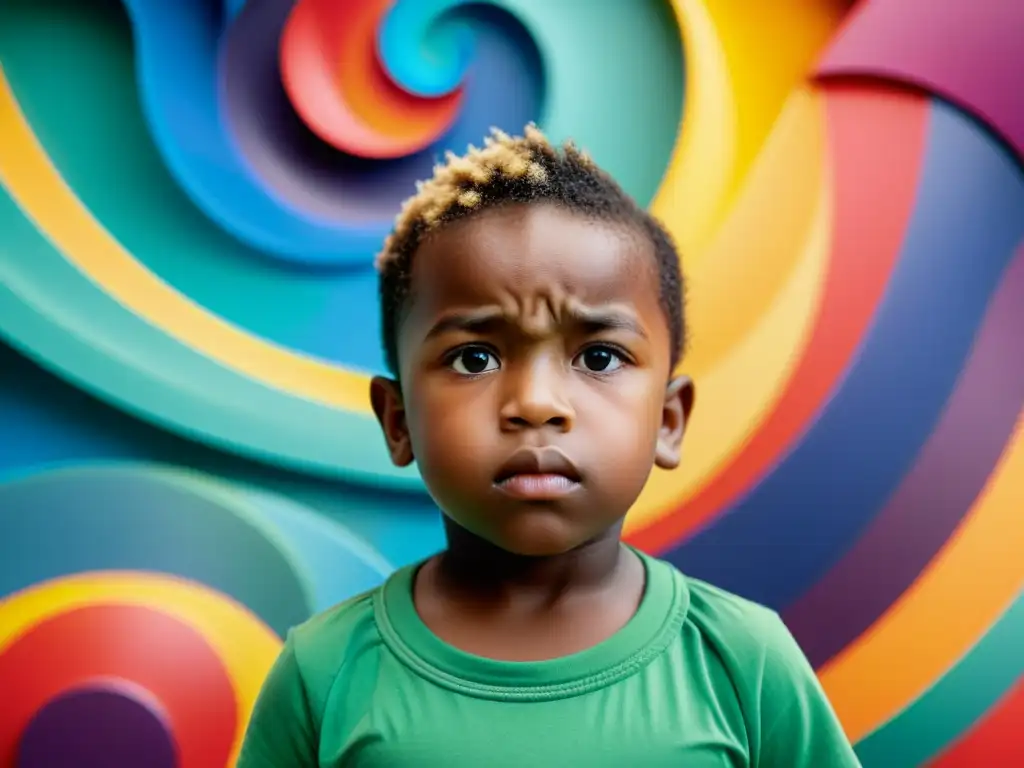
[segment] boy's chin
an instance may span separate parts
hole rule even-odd
[[[502,530],[489,532],[487,539],[495,546],[511,554],[526,557],[552,557],[565,554],[583,545],[593,538],[591,531],[579,531],[554,515],[529,515],[524,519],[518,520]]]
[[[500,542],[492,542],[500,548],[510,554],[526,558],[537,558],[554,557],[566,554],[576,548],[580,544],[569,544],[550,542],[531,542],[527,543],[515,542]]]

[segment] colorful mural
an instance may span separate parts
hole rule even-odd
[[[414,471],[391,468],[368,406],[367,377],[382,368],[372,258],[400,202],[443,150],[479,141],[491,124],[515,132],[533,118],[555,139],[572,136],[669,225],[685,254],[693,344],[686,365],[701,391],[680,471],[655,475],[628,519],[629,540],[696,575],[779,609],[813,662],[866,767],[1024,765],[1024,172],[1023,5],[1012,0],[606,0],[600,4],[571,0],[5,0],[0,3],[0,376],[0,766],[51,766],[101,745],[117,765],[230,766],[256,692],[286,629],[441,546],[440,522]]]

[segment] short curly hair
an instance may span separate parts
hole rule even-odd
[[[675,244],[663,226],[629,196],[609,174],[598,167],[587,154],[569,141],[556,148],[537,127],[530,123],[518,138],[494,128],[481,149],[470,146],[465,156],[448,152],[444,162],[435,166],[432,178],[416,184],[416,193],[404,203],[376,261],[379,278],[382,339],[386,365],[393,375],[398,376],[397,335],[412,290],[411,269],[415,252],[427,234],[449,223],[505,204],[551,203],[587,217],[634,227],[651,241],[659,272],[659,300],[670,330],[672,369],[681,358],[685,342],[684,281]]]

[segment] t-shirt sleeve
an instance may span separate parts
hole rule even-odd
[[[262,686],[246,731],[236,768],[316,768],[318,763],[317,754],[318,735],[296,654],[293,634],[289,633],[283,648]]]
[[[757,764],[758,768],[862,768],[860,763],[812,667],[781,619],[777,619],[775,630],[769,640],[763,673],[760,708],[761,720],[761,748]]]

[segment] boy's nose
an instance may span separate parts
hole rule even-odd
[[[540,363],[531,366],[518,375],[510,376],[508,395],[501,410],[502,428],[509,431],[532,428],[552,427],[559,431],[570,431],[575,419],[575,413],[567,396],[565,384],[562,380],[564,374],[553,369],[557,366]]]

